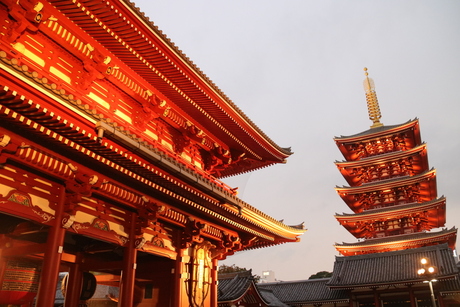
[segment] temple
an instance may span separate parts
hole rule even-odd
[[[173,306],[217,306],[217,262],[238,251],[267,247],[289,242],[296,242],[305,231],[303,224],[287,225],[239,199],[235,190],[219,179],[286,162],[292,151],[277,145],[262,131],[131,2],[126,0],[73,0],[25,1],[0,0],[0,226],[0,305],[11,305],[49,307],[54,306],[57,283],[62,273],[69,272],[62,280],[63,300],[66,307],[81,306],[93,296],[96,286],[101,285],[118,289],[110,298],[119,306]]]
[[[426,144],[421,141],[419,122],[417,118],[400,125],[386,126],[380,122],[381,116],[373,80],[369,78],[366,69],[366,76],[364,83],[369,114],[372,124],[370,129],[355,135],[337,137],[333,139],[346,160],[335,164],[349,185],[335,188],[338,194],[353,213],[336,214],[335,217],[342,226],[360,241],[356,243],[335,244],[336,249],[345,256],[392,251],[438,244],[447,243],[451,249],[455,250],[456,228],[431,232],[430,230],[446,226],[446,198],[437,196],[436,171],[429,168]]]

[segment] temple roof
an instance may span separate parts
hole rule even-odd
[[[333,288],[340,288],[344,289],[348,288],[365,287],[383,285],[410,284],[419,283],[423,281],[418,275],[417,272],[420,267],[420,258],[429,258],[431,264],[438,268],[439,272],[435,277],[439,280],[453,278],[458,278],[459,271],[451,250],[447,244],[436,245],[411,249],[381,253],[377,253],[353,256],[337,256],[334,264],[333,275],[327,285]]]
[[[124,0],[106,1],[84,1],[76,3],[71,1],[50,0],[53,5],[110,52],[111,59],[118,59],[128,66],[141,78],[154,87],[185,120],[193,122],[203,131],[217,141],[225,142],[228,146],[241,151],[254,159],[254,163],[249,167],[242,164],[235,164],[220,173],[220,178],[265,167],[275,163],[281,163],[292,154],[290,148],[280,147],[274,142],[257,126],[176,46],[132,2]]]
[[[239,199],[216,180],[211,180],[189,170],[180,163],[152,147],[139,146],[136,152],[124,152],[123,147],[117,144],[99,141],[92,130],[85,130],[39,104],[43,97],[32,94],[25,89],[13,89],[1,83],[0,96],[4,106],[0,106],[0,118],[5,121],[14,123],[18,133],[22,132],[33,136],[35,141],[51,146],[62,155],[59,159],[65,161],[70,152],[78,157],[76,161],[92,163],[91,170],[96,168],[101,172],[112,172],[116,161],[117,178],[123,178],[136,181],[138,186],[150,189],[160,186],[162,191],[169,196],[167,202],[178,200],[182,201],[186,197],[192,200],[190,209],[212,216],[232,227],[266,239],[255,242],[250,248],[256,248],[288,242],[299,241],[298,236],[305,232],[302,225],[288,226]],[[170,174],[158,168],[152,168],[138,155],[144,147],[146,155],[155,156],[170,168]],[[34,110],[33,116],[28,112],[29,120],[25,120],[16,112],[21,112],[30,108]],[[220,200],[218,204],[212,205],[213,199],[209,200],[207,193]],[[10,63],[7,59],[0,54],[0,60]],[[106,175],[105,180],[110,181],[112,175]],[[193,187],[192,189],[181,182],[187,182]],[[63,96],[62,99],[74,100]]]
[[[346,291],[330,289],[327,285],[330,279],[327,278],[322,279],[313,279],[307,280],[267,283],[256,284],[259,289],[264,289],[273,291],[274,295],[286,304],[292,306],[304,304],[325,303],[331,303],[348,302],[349,296]]]
[[[57,82],[59,75],[44,77],[48,65],[38,73],[31,60],[22,63],[21,52],[11,52],[10,45],[0,51],[0,95],[1,99],[0,118],[14,127],[15,133],[35,142],[31,151],[42,152],[51,146],[63,164],[74,159],[80,163],[80,171],[97,172],[101,180],[116,179],[134,185],[122,188],[140,198],[151,192],[159,202],[173,206],[179,203],[182,210],[205,219],[209,218],[233,231],[243,230],[248,240],[255,240],[249,249],[297,241],[304,230],[302,225],[289,226],[251,206],[236,197],[236,192],[207,171],[181,159],[180,152],[169,151],[161,142],[149,143],[131,125],[108,116],[103,106],[111,102],[115,105],[108,112],[113,115],[120,104],[107,99],[99,103],[89,103],[88,93],[80,89],[71,78],[77,74],[68,74],[69,82]],[[96,58],[98,52],[112,61],[114,72],[124,70],[129,81],[121,82],[112,75],[97,80],[96,84],[116,84],[113,94],[129,100],[137,107],[152,92],[168,104],[168,114],[175,112],[174,119],[186,125],[193,124],[209,134],[211,140],[230,146],[246,154],[252,162],[232,165],[228,170],[217,175],[224,177],[261,168],[276,163],[283,163],[291,153],[288,149],[277,146],[258,128],[179,51],[130,1],[101,1],[97,0],[71,1],[44,2],[45,10],[52,18],[45,17],[31,39],[48,43],[62,51],[61,55],[81,65]],[[159,115],[166,129],[181,131],[165,113]],[[79,54],[64,51],[71,40],[82,46]],[[130,208],[138,203],[117,199]],[[171,221],[178,216],[172,214],[160,217]],[[220,234],[209,227],[209,235]],[[133,82],[136,87],[128,88],[128,82]],[[22,35],[21,40],[29,39],[30,35]],[[97,136],[102,129],[104,136]],[[185,140],[188,134],[181,135]]]

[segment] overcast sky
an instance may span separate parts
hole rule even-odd
[[[427,143],[430,166],[437,169],[438,196],[445,195],[447,199],[447,228],[460,225],[460,1],[390,0],[379,1],[241,0],[224,1],[210,0],[135,0],[137,6],[247,115],[273,140],[282,147],[292,147],[293,154],[285,165],[278,165],[224,181],[234,187],[239,187],[240,198],[273,217],[291,225],[304,222],[308,229],[299,242],[234,254],[221,263],[254,269],[252,273],[261,275],[263,270],[273,270],[278,280],[301,280],[321,270],[331,271],[337,252],[332,244],[357,241],[334,218],[334,213],[351,212],[333,188],[346,184],[333,162],[344,159],[333,141],[333,136],[350,135],[369,129],[372,123],[368,118],[363,82],[365,66],[374,81],[382,115],[381,121],[386,125],[400,124],[417,117],[420,121],[422,140]]]

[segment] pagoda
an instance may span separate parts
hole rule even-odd
[[[457,229],[443,229],[439,231],[429,231],[446,225],[446,200],[444,196],[437,197],[436,170],[429,168],[426,144],[421,141],[419,121],[415,119],[399,125],[384,126],[380,121],[381,115],[373,80],[368,75],[366,67],[364,85],[369,115],[372,124],[369,130],[354,135],[335,137],[334,139],[345,160],[334,162],[349,185],[350,186],[336,187],[336,191],[353,213],[336,214],[335,218],[359,241],[355,243],[334,244],[339,253],[346,256],[393,251],[447,243],[453,251],[455,247]]]

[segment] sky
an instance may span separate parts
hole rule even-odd
[[[335,136],[356,134],[370,128],[363,85],[365,66],[374,81],[382,115],[381,122],[386,125],[400,124],[419,117],[422,139],[428,146],[429,165],[437,170],[438,195],[447,197],[447,228],[460,225],[460,0],[432,0],[315,1],[307,0],[235,0],[229,1],[207,0],[135,0],[136,5],[260,128],[281,147],[291,147],[294,153],[287,162],[223,181],[233,187],[239,187],[239,198],[290,226],[304,222],[307,229],[300,242],[236,253],[220,263],[252,269],[253,273],[261,276],[263,271],[272,270],[277,280],[302,280],[319,271],[332,271],[337,252],[333,243],[358,241],[333,218],[336,213],[352,213],[333,189],[346,184],[333,162],[344,159],[333,140]]]

